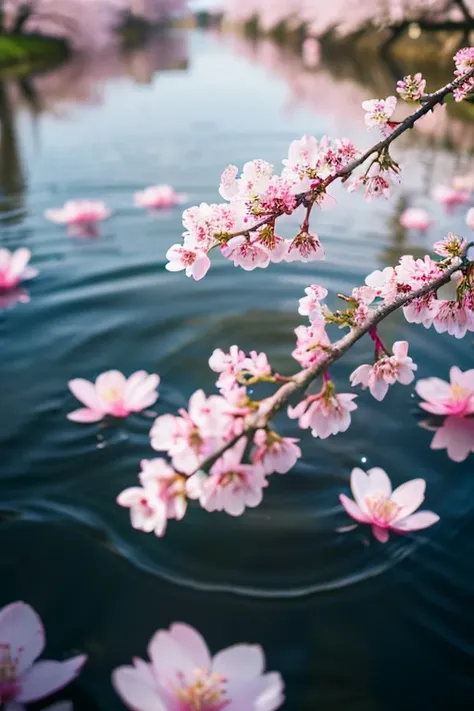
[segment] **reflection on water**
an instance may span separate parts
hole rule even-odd
[[[73,377],[95,378],[99,372],[115,367],[128,375],[138,368],[161,374],[157,414],[176,411],[199,386],[212,393],[216,376],[206,366],[212,349],[237,343],[245,350],[266,350],[277,372],[293,373],[294,328],[301,322],[296,307],[306,285],[318,281],[333,293],[351,291],[371,270],[395,261],[401,252],[421,252],[449,229],[463,234],[463,211],[447,215],[429,200],[431,187],[470,165],[442,136],[414,134],[396,152],[406,169],[406,182],[390,201],[366,204],[361,196],[336,189],[337,210],[317,213],[314,226],[326,247],[327,261],[317,264],[281,264],[257,274],[235,269],[229,262],[218,261],[200,284],[165,271],[164,253],[182,232],[180,208],[153,215],[134,207],[133,194],[147,185],[166,182],[189,197],[189,204],[216,201],[220,173],[225,165],[260,157],[279,165],[292,139],[305,133],[348,135],[359,145],[369,144],[360,106],[368,91],[353,78],[333,74],[329,63],[308,74],[298,58],[270,44],[240,45],[197,33],[162,36],[137,53],[66,65],[52,73],[28,78],[33,104],[13,81],[3,84],[2,143],[2,190],[5,195],[1,237],[6,247],[29,246],[40,275],[28,286],[31,302],[0,312],[2,395],[0,442],[4,455],[1,472],[4,517],[0,526],[2,601],[25,599],[36,607],[48,627],[52,656],[79,649],[90,653],[90,662],[74,694],[75,711],[97,707],[113,711],[121,708],[108,683],[111,668],[143,652],[153,630],[181,619],[199,628],[215,650],[241,640],[262,643],[271,669],[281,670],[288,687],[287,709],[359,710],[420,709],[468,708],[474,702],[472,633],[467,627],[474,591],[472,568],[472,462],[458,465],[428,448],[432,434],[419,429],[413,388],[394,388],[380,405],[363,392],[349,432],[320,442],[296,430],[295,423],[281,418],[281,434],[301,437],[306,458],[288,475],[272,477],[263,505],[237,519],[221,514],[207,514],[193,506],[182,522],[172,522],[163,541],[130,529],[127,513],[115,504],[117,494],[136,480],[140,459],[154,457],[148,438],[151,420],[137,415],[105,431],[65,420],[75,404],[66,384]],[[386,468],[395,485],[419,475],[427,480],[427,508],[440,512],[441,522],[433,530],[395,539],[381,547],[364,531],[337,533],[348,522],[338,503],[338,493],[347,489],[351,468],[361,464]],[[446,376],[452,362],[466,370],[472,363],[472,344],[411,326],[398,314],[383,326],[385,340],[407,339],[421,377]],[[74,240],[43,218],[44,210],[73,198],[103,199],[113,211],[98,240]],[[409,203],[428,207],[436,225],[423,236],[401,229],[397,217]],[[363,341],[333,368],[336,382],[345,382],[353,368],[371,358],[371,344]],[[298,225],[294,215],[285,223],[289,235]],[[289,84],[302,100],[287,99]]]

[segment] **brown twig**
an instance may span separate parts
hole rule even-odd
[[[474,76],[474,68],[464,75],[459,77],[433,93],[424,95],[422,101],[422,106],[398,125],[391,134],[370,148],[362,155],[334,174],[325,179],[316,190],[298,194],[296,198],[296,207],[310,201],[333,182],[339,179],[347,179],[355,169],[359,167],[373,154],[379,154],[386,149],[403,133],[414,126],[417,121],[432,110],[437,104],[441,104],[445,98],[468,79]],[[284,214],[284,210],[279,210],[266,217],[251,227],[227,235],[227,239],[248,234],[257,230]]]
[[[320,361],[309,368],[302,370],[293,376],[272,395],[261,402],[257,411],[247,417],[243,432],[235,436],[212,455],[201,463],[198,471],[208,472],[212,466],[227,450],[233,446],[243,437],[250,438],[256,430],[265,428],[273,417],[287,402],[296,393],[307,389],[310,384],[319,376],[328,370],[331,365],[342,357],[357,341],[391,314],[412,300],[436,291],[442,286],[450,281],[451,276],[462,268],[456,263],[447,268],[441,276],[429,282],[419,289],[399,296],[389,304],[384,304],[377,308],[367,322],[362,326],[356,327],[332,345],[326,356]],[[464,254],[474,244],[470,243],[465,249]]]

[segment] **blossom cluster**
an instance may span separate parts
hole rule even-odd
[[[161,536],[165,533],[168,519],[182,519],[186,512],[189,499],[198,501],[206,511],[224,511],[233,516],[240,516],[247,507],[253,508],[261,503],[264,489],[268,486],[267,477],[275,472],[282,474],[291,470],[302,454],[295,438],[282,437],[269,426],[255,431],[251,437],[243,436],[246,418],[258,409],[258,404],[249,397],[246,385],[261,382],[275,382],[266,354],[253,352],[247,355],[235,345],[227,353],[216,348],[209,361],[211,369],[219,374],[217,385],[221,391],[219,395],[206,396],[202,390],[196,391],[190,398],[187,409],[180,409],[178,415],[164,414],[155,420],[150,433],[151,447],[156,451],[166,453],[169,459],[159,458],[142,461],[139,476],[140,486],[125,489],[117,498],[119,505],[130,508],[132,524],[135,528]],[[208,472],[201,470],[202,463],[215,456]]]
[[[304,221],[298,234],[292,239],[285,239],[277,234],[275,222],[277,216],[291,213],[304,204],[309,208],[314,204],[322,205],[331,200],[323,181],[334,176],[359,155],[355,147],[349,139],[332,139],[325,136],[319,141],[313,136],[304,136],[299,140],[293,141],[289,148],[288,158],[283,160],[284,167],[280,174],[275,174],[273,165],[259,159],[245,163],[240,176],[237,166],[228,166],[222,174],[219,193],[228,202],[217,204],[203,204],[187,209],[183,215],[183,244],[175,244],[167,251],[168,269],[172,271],[186,270],[186,274],[198,280],[206,274],[210,266],[209,252],[218,247],[223,257],[246,270],[267,267],[270,263],[300,261],[306,262],[324,259],[324,250],[317,235],[310,231],[308,219]]]
[[[454,73],[456,77],[461,77],[474,69],[474,47],[466,47],[458,51],[454,57],[454,60],[456,68]],[[453,95],[456,101],[462,101],[474,87],[474,77],[470,77],[454,90]]]

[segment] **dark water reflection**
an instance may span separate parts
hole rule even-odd
[[[212,392],[215,377],[205,365],[212,349],[238,343],[243,349],[266,349],[279,372],[292,372],[293,329],[301,322],[295,308],[305,286],[317,280],[335,293],[353,288],[373,269],[395,261],[403,252],[420,252],[448,230],[465,231],[462,212],[448,216],[428,201],[432,186],[471,164],[464,140],[473,128],[464,126],[459,143],[425,129],[398,150],[408,175],[402,191],[388,202],[365,204],[360,196],[337,192],[338,210],[318,214],[315,226],[326,246],[327,262],[315,265],[285,264],[251,275],[219,261],[201,284],[164,271],[164,253],[181,233],[180,209],[153,216],[133,208],[132,192],[157,182],[169,182],[193,204],[218,199],[216,186],[223,166],[261,157],[278,164],[292,139],[304,133],[348,135],[364,146],[369,143],[358,104],[372,93],[353,79],[334,77],[329,66],[308,74],[297,59],[268,44],[235,46],[201,34],[164,36],[137,54],[69,65],[30,80],[35,109],[15,81],[2,84],[1,176],[3,194],[2,245],[30,247],[41,275],[28,285],[31,301],[0,312],[2,387],[2,522],[0,528],[2,603],[23,598],[38,608],[49,631],[51,655],[79,648],[91,656],[74,696],[77,709],[120,709],[109,683],[110,669],[143,651],[152,631],[180,618],[199,628],[215,650],[241,640],[260,642],[267,652],[270,667],[281,671],[288,685],[288,709],[457,709],[469,709],[474,701],[473,544],[474,538],[472,460],[460,465],[429,449],[431,434],[418,428],[413,389],[396,387],[381,405],[362,393],[351,430],[324,442],[302,435],[306,459],[285,477],[274,475],[262,506],[237,519],[192,508],[182,523],[171,523],[163,541],[131,530],[126,513],[115,505],[116,494],[135,480],[141,458],[153,456],[147,439],[151,420],[136,415],[117,428],[101,430],[68,422],[65,415],[76,405],[65,384],[73,377],[92,377],[112,367],[128,373],[141,367],[162,375],[158,413],[173,412],[198,386]],[[379,546],[364,531],[342,535],[335,530],[347,523],[336,495],[347,487],[351,468],[359,464],[385,467],[395,484],[420,475],[428,481],[427,505],[442,516],[435,528]],[[472,364],[472,340],[459,341],[410,326],[397,314],[383,329],[387,340],[409,338],[420,377],[446,376],[451,363],[466,369]],[[99,240],[72,239],[43,219],[43,210],[75,197],[104,199],[114,211]],[[396,217],[407,203],[430,207],[436,225],[425,237],[410,236],[398,226]],[[342,384],[356,365],[370,357],[371,345],[362,341],[333,371]],[[281,431],[294,436],[294,422],[281,419]],[[297,222],[288,220],[288,235]]]

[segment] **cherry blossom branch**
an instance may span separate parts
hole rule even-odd
[[[338,360],[359,340],[366,334],[376,328],[378,324],[390,315],[413,300],[420,298],[432,292],[436,292],[440,287],[449,282],[453,274],[466,268],[466,265],[461,265],[455,259],[453,264],[446,269],[442,275],[432,280],[417,290],[402,294],[388,304],[384,304],[377,308],[364,325],[353,328],[344,336],[328,348],[327,355],[321,360],[310,367],[302,370],[292,376],[271,396],[261,401],[258,410],[253,414],[247,417],[244,430],[235,436],[209,457],[202,462],[197,471],[208,472],[211,467],[226,451],[232,447],[243,437],[250,438],[256,430],[266,428],[273,417],[287,402],[296,393],[307,389],[310,384],[319,376],[325,373],[332,364]],[[465,257],[469,248],[474,246],[473,241],[464,248],[463,255]]]
[[[354,170],[362,165],[373,155],[379,155],[384,151],[402,134],[413,127],[418,120],[427,114],[437,105],[443,103],[444,99],[456,89],[465,84],[467,80],[474,76],[474,68],[468,72],[445,85],[433,93],[423,95],[421,100],[422,106],[398,125],[389,135],[367,150],[364,154],[321,182],[315,190],[309,191],[296,195],[296,202],[295,209],[303,204],[310,205],[314,199],[332,183],[339,179],[346,180],[352,174]],[[246,235],[259,229],[286,213],[282,210],[276,210],[251,227],[227,234],[225,239]]]

